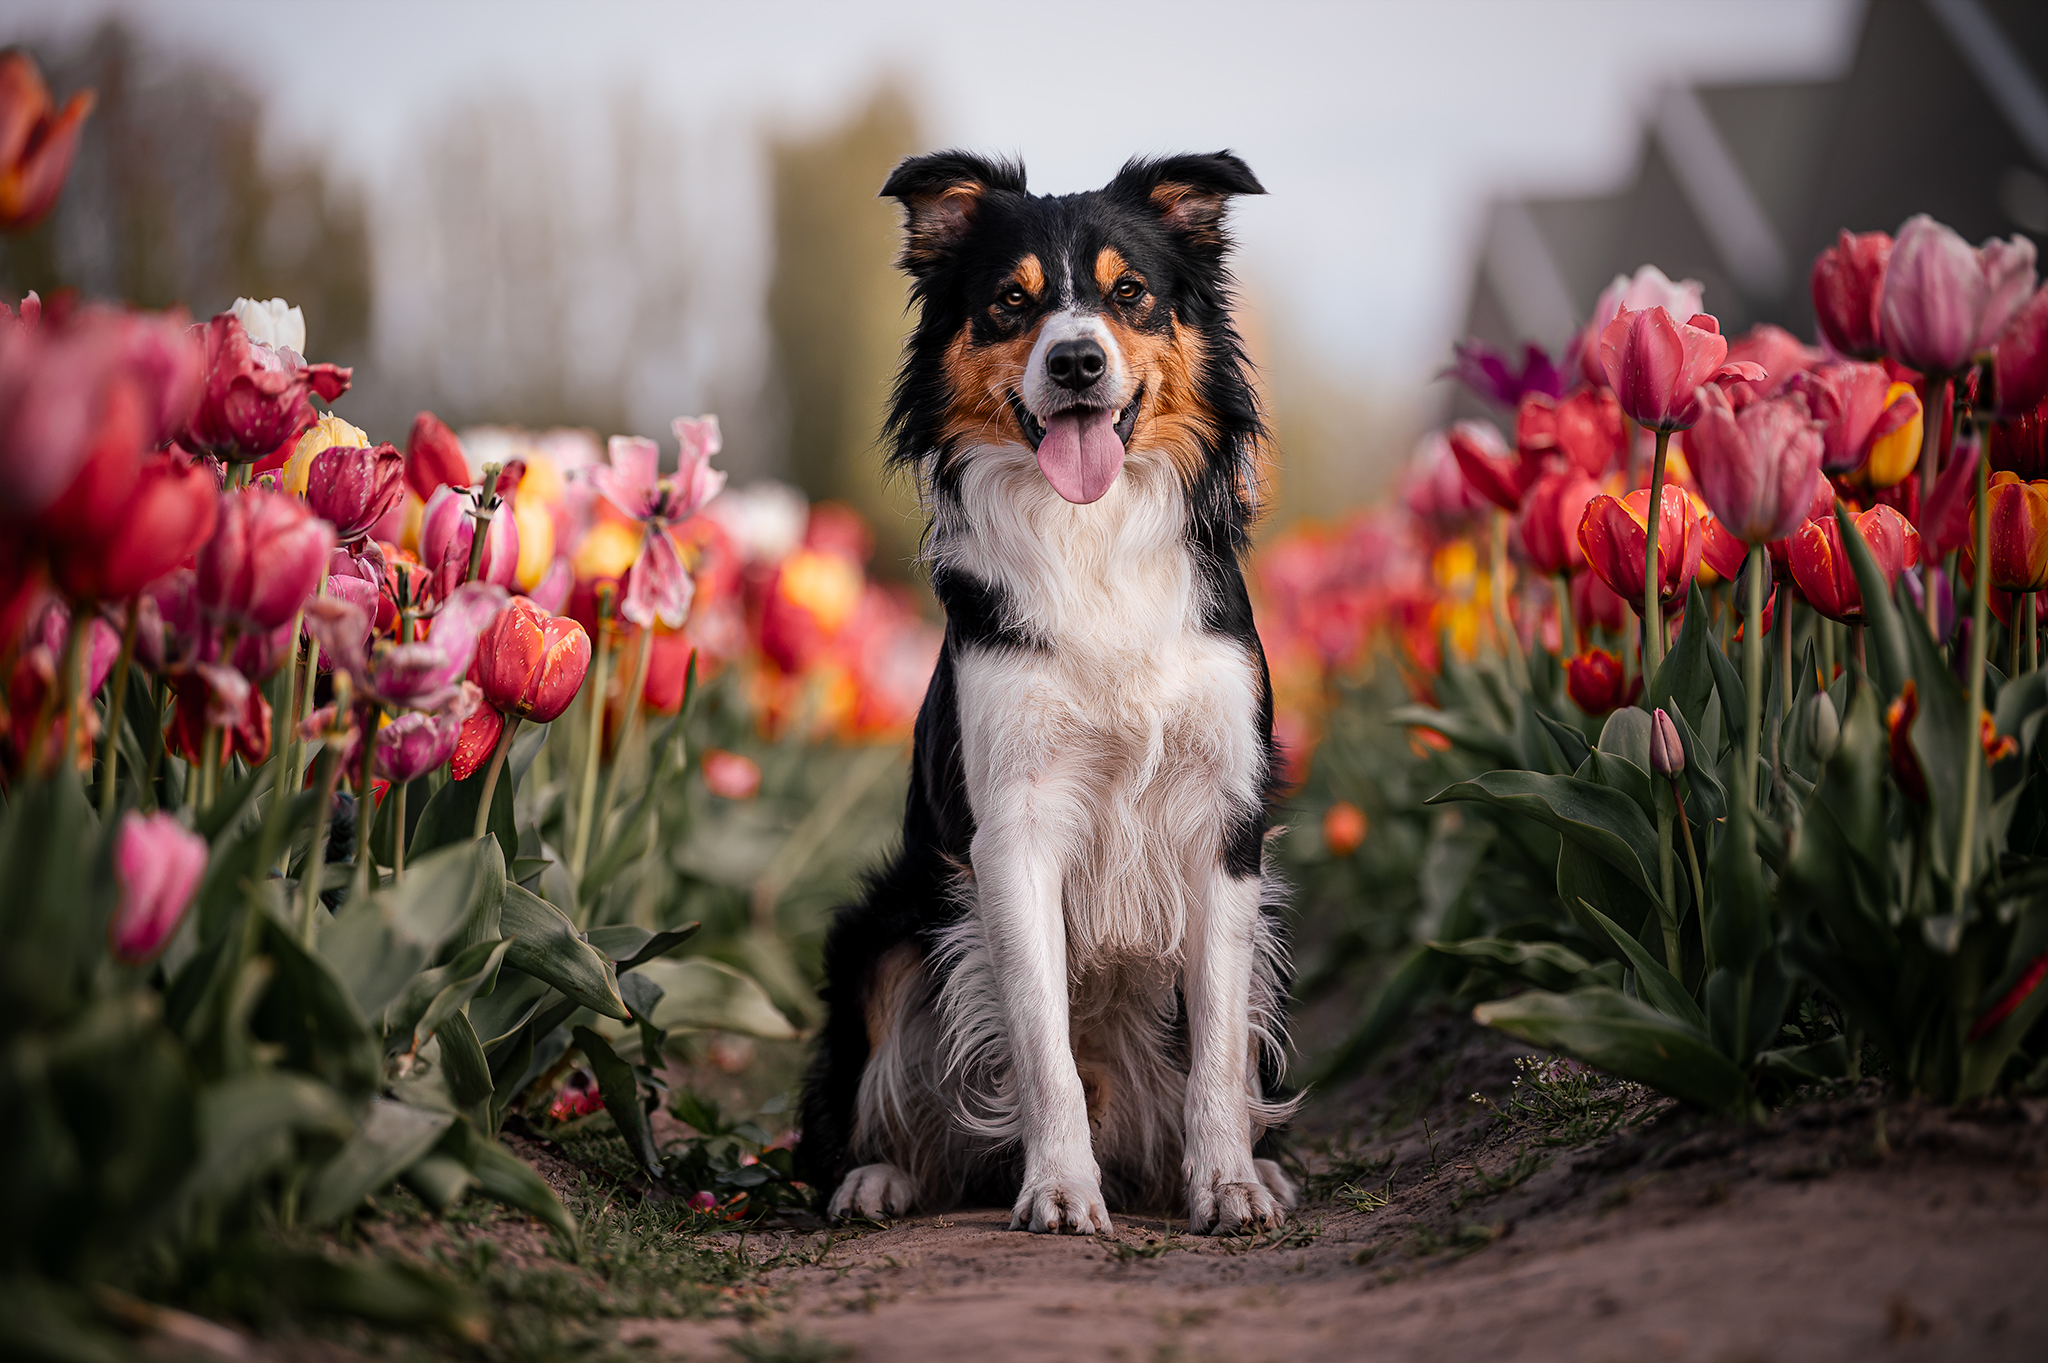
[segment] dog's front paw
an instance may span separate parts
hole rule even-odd
[[[1189,1191],[1189,1220],[1191,1233],[1232,1234],[1241,1231],[1278,1227],[1293,1202],[1293,1189],[1283,1173],[1269,1161],[1255,1161],[1251,1178],[1234,1178],[1222,1171],[1191,1180]]]
[[[1036,1179],[1028,1179],[1014,1206],[1010,1230],[1026,1229],[1035,1232],[1112,1235],[1113,1229],[1097,1180],[1091,1177],[1072,1175],[1052,1175]]]
[[[828,1216],[834,1220],[849,1217],[879,1220],[908,1213],[916,1203],[918,1191],[916,1182],[908,1173],[888,1163],[871,1163],[851,1170],[842,1181],[829,1203]]]

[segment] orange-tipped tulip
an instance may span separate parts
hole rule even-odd
[[[2036,592],[2048,587],[2048,481],[2024,481],[2011,472],[1993,473],[1988,491],[1990,516],[1990,587],[2002,592]],[[1965,580],[1974,580],[1974,545],[1964,546]],[[1974,525],[1976,514],[1974,498],[1969,516]]]
[[[540,722],[549,722],[566,710],[583,683],[591,661],[591,642],[581,625],[565,617],[547,615],[526,598],[517,597],[486,626],[479,638],[476,665],[477,678],[490,705],[505,713]]]
[[[1850,624],[1863,624],[1863,600],[1855,573],[1842,541],[1838,523],[1832,515],[1806,522],[1789,540],[1788,561],[1793,580],[1811,607],[1831,619]],[[1881,504],[1853,518],[1884,575],[1889,591],[1905,567],[1916,565],[1921,559],[1921,540],[1917,531],[1893,508]]]
[[[16,231],[31,227],[52,209],[67,177],[81,137],[83,123],[94,105],[93,91],[76,92],[59,111],[34,63],[25,54],[15,51],[0,54],[0,229]]]
[[[1649,491],[1642,488],[1619,499],[1605,493],[1590,500],[1579,527],[1579,541],[1590,567],[1614,593],[1640,613],[1644,596]],[[1682,600],[1698,572],[1704,547],[1704,536],[1697,510],[1684,490],[1667,483],[1662,490],[1658,553],[1658,598],[1665,607]]]

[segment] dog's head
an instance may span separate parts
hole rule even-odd
[[[1264,192],[1247,166],[1230,152],[1130,162],[1103,190],[1059,197],[1030,195],[1021,165],[950,152],[906,160],[882,189],[907,208],[902,266],[912,275],[920,313],[897,392],[892,420],[900,461],[936,457],[936,476],[978,448],[1021,445],[1031,451],[1050,486],[1072,504],[1093,503],[1115,483],[1127,458],[1168,459],[1191,487],[1213,473],[1235,481],[1240,461],[1259,424],[1229,313],[1225,206],[1232,195]]]

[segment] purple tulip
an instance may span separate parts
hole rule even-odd
[[[1526,394],[1535,393],[1553,399],[1560,398],[1570,385],[1565,374],[1554,364],[1541,346],[1526,343],[1519,372],[1506,355],[1474,338],[1454,345],[1454,363],[1438,377],[1456,377],[1478,396],[1514,410]]]
[[[410,782],[448,761],[454,751],[465,719],[481,704],[481,691],[474,683],[464,682],[447,703],[433,711],[409,711],[382,728],[377,736],[376,767],[388,779],[396,783]]]
[[[2035,247],[2026,237],[1987,241],[1974,248],[1950,228],[1921,213],[1908,221],[1898,234],[1885,274],[1880,316],[1884,345],[1894,359],[1925,374],[1948,375],[1962,371],[1976,355],[1995,345],[2033,292],[2035,283]]]
[[[332,598],[318,598],[306,604],[307,627],[336,668],[348,674],[359,698],[394,709],[438,711],[452,700],[475,655],[479,632],[510,598],[502,587],[474,581],[457,588],[432,618],[427,639],[409,644],[384,644],[371,653],[367,646],[369,628],[364,613],[354,606]]]
[[[405,491],[403,454],[387,442],[373,449],[330,447],[314,456],[309,467],[305,499],[312,512],[333,525],[337,540],[346,545],[360,539],[402,499]]]
[[[1685,757],[1681,741],[1673,721],[1664,708],[1654,710],[1650,747],[1650,759],[1654,774],[1667,778],[1675,777],[1685,769]]]
[[[120,903],[109,923],[109,942],[115,958],[130,965],[146,962],[161,952],[182,921],[208,864],[208,846],[204,839],[184,828],[175,817],[162,812],[145,816],[131,811],[123,817],[114,853],[116,871],[122,890]]]

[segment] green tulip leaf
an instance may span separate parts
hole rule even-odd
[[[574,1044],[583,1054],[598,1082],[604,1105],[633,1155],[650,1177],[658,1181],[663,1175],[663,1160],[653,1136],[647,1112],[641,1101],[638,1079],[632,1066],[619,1057],[608,1042],[590,1028],[580,1026],[573,1029]]]
[[[658,932],[634,925],[617,925],[592,928],[585,935],[589,943],[614,962],[617,974],[623,977],[645,962],[671,953],[695,935],[701,924],[693,922],[676,929]]]
[[[1665,657],[1649,687],[1643,713],[1660,708],[1679,711],[1694,727],[1700,723],[1714,686],[1713,672],[1706,655],[1712,651],[1710,615],[1696,579],[1690,586],[1679,637]]]
[[[1528,817],[1550,828],[1613,867],[1654,902],[1659,898],[1649,869],[1657,864],[1657,834],[1642,809],[1632,797],[1587,779],[1516,771],[1496,771],[1456,784],[1430,798],[1429,805],[1464,800],[1488,804]]]
[[[500,928],[514,943],[506,959],[510,965],[555,987],[573,1000],[605,1016],[624,1021],[630,1016],[618,990],[612,963],[577,932],[573,923],[550,903],[515,883],[506,885]]]
[[[1424,944],[1431,950],[1471,965],[1542,989],[1563,990],[1595,984],[1618,985],[1621,973],[1610,963],[1604,967],[1606,973],[1569,949],[1554,941],[1528,941],[1490,937],[1477,937],[1451,941],[1431,941]]]
[[[465,780],[447,782],[428,802],[415,825],[408,860],[408,879],[412,859],[455,845],[467,845],[475,835],[476,814],[488,772],[487,763]],[[514,820],[514,782],[502,773],[494,789],[487,831],[497,838],[507,864],[518,856],[518,835]]]
[[[451,1114],[430,1111],[377,1097],[372,1100],[367,1120],[343,1148],[311,1177],[302,1204],[302,1216],[307,1225],[325,1225],[349,1213],[367,1197],[393,1182],[404,1170],[433,1147],[455,1119]]]
[[[1581,901],[1580,907],[1598,926],[1636,973],[1641,991],[1649,1002],[1662,1013],[1704,1033],[1707,1026],[1705,1017],[1698,1005],[1669,970],[1646,951],[1634,936],[1590,904]]]
[[[1405,705],[1394,708],[1387,713],[1387,723],[1428,729],[1458,745],[1491,760],[1519,767],[1523,756],[1510,738],[1463,714],[1416,705]]]
[[[387,1014],[387,1049],[417,1049],[450,1015],[466,1007],[497,975],[511,943],[500,940],[478,943],[464,950],[450,964],[420,972]]]
[[[468,1122],[460,1122],[458,1128],[464,1147],[455,1154],[477,1178],[479,1191],[501,1203],[530,1213],[556,1232],[573,1253],[580,1245],[577,1223],[539,1174],[507,1149],[473,1129]],[[457,1139],[451,1135],[451,1148]]]
[[[661,959],[646,962],[636,972],[660,987],[664,994],[650,1021],[663,1031],[686,1029],[730,1031],[773,1040],[794,1039],[798,1033],[755,980],[726,964],[700,957],[683,960]]]

